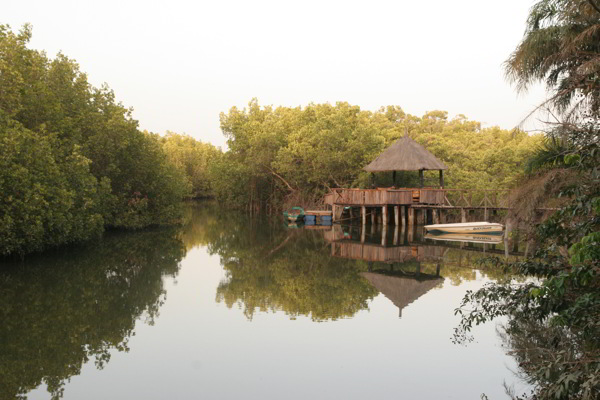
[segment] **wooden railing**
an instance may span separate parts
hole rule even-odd
[[[444,196],[444,201],[442,205],[452,207],[479,208],[509,208],[508,200],[510,192],[510,189],[442,189]]]
[[[411,188],[391,189],[387,188],[369,189],[349,189],[339,188],[324,196],[324,204],[331,205],[375,206],[388,205],[427,205],[457,208],[508,208],[508,196],[511,190],[503,189],[465,189]]]

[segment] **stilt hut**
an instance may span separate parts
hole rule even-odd
[[[373,161],[364,168],[367,171],[372,173],[379,172],[393,172],[393,181],[395,186],[396,180],[396,171],[419,171],[420,183],[421,189],[424,184],[424,170],[439,170],[439,177],[440,187],[444,188],[444,178],[443,173],[448,167],[422,146],[407,136],[405,136],[395,142]]]

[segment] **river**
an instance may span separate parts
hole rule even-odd
[[[184,227],[133,232],[110,232],[94,242],[37,255],[18,262],[3,262],[0,271],[0,398],[63,399],[239,399],[374,398],[385,399],[479,399],[483,393],[490,399],[506,399],[504,384],[520,392],[527,387],[515,374],[517,364],[504,348],[497,321],[473,329],[474,341],[467,344],[453,344],[453,334],[459,320],[454,312],[467,290],[476,290],[491,281],[511,279],[499,271],[479,267],[474,261],[493,252],[502,253],[504,244],[464,244],[423,239],[421,230],[410,237],[406,232],[354,227],[315,229],[285,227],[282,219],[258,220],[219,209],[208,203],[188,206]]]

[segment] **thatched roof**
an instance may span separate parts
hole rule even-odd
[[[400,311],[405,307],[427,292],[442,283],[444,278],[438,278],[421,281],[413,278],[407,277],[390,276],[371,272],[364,272],[360,274],[365,278],[379,291],[396,305]]]
[[[395,142],[368,165],[364,169],[369,172],[400,171],[425,170],[442,170],[449,169],[445,165],[432,154],[422,146],[409,137],[404,137]]]

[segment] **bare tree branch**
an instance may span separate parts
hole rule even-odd
[[[286,180],[274,171],[274,170],[267,166],[265,166],[271,173],[272,174],[281,180],[292,192],[296,191]]]

